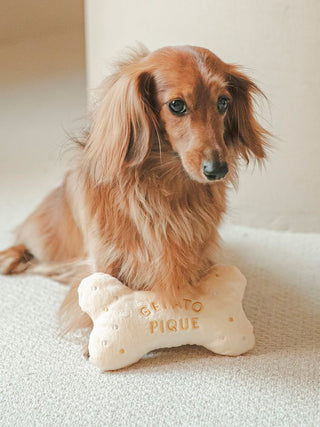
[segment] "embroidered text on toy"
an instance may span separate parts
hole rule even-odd
[[[186,298],[182,298],[184,299],[179,303],[178,303],[173,307],[177,307],[185,310],[189,310],[190,309],[195,312],[198,313],[203,310],[203,305],[200,301],[196,301],[194,302],[191,300]],[[152,301],[150,304],[140,307],[139,312],[141,314],[146,317],[148,317],[152,312],[152,311],[156,312],[164,310],[166,310],[169,308],[164,304],[162,304],[156,303]]]
[[[167,332],[171,332],[186,331],[190,329],[198,329],[200,326],[198,317],[185,317],[177,319],[173,318],[157,320],[149,320],[149,330],[151,334],[158,332],[163,333]],[[201,312],[203,308],[203,304],[199,301],[193,301],[190,299],[184,298],[181,302],[177,303],[174,308],[178,308],[182,309],[186,311],[192,311],[195,313]],[[139,312],[143,317],[148,318],[152,313],[157,312],[168,310],[168,307],[164,304],[160,304],[153,301],[150,304],[139,307]]]
[[[166,331],[174,332],[183,331],[190,329],[197,329],[200,327],[198,321],[199,323],[199,317],[193,317],[191,318],[181,318],[177,320],[176,319],[172,319],[156,321],[150,321],[149,325],[151,334],[155,333],[156,331],[160,331],[162,334]]]

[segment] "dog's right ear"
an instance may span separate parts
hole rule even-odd
[[[119,71],[108,78],[102,85],[102,97],[93,118],[93,122],[88,141],[85,148],[85,158],[92,178],[96,184],[102,184],[111,181],[121,174],[124,168],[137,166],[142,163],[149,153],[151,141],[156,134],[158,125],[154,106],[155,90],[153,77],[150,73],[142,69],[140,63],[122,64]]]

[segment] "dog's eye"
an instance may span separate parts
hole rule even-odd
[[[181,115],[185,114],[187,110],[187,106],[185,102],[184,101],[180,99],[175,99],[177,100],[174,100],[169,103],[169,108],[172,113],[176,115]]]
[[[217,105],[218,111],[221,114],[225,113],[228,107],[229,103],[229,98],[228,98],[225,96],[220,96],[218,99]]]

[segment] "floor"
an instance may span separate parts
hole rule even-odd
[[[229,225],[222,233],[224,241],[224,261],[238,266],[249,280],[244,300],[244,308],[254,327],[256,342],[255,348],[247,354],[235,358],[215,355],[201,347],[188,346],[151,352],[137,364],[116,372],[102,373],[82,356],[81,336],[73,337],[72,341],[58,337],[56,315],[67,288],[46,278],[22,276],[0,276],[0,297],[2,304],[0,315],[0,416],[2,426],[48,425],[53,426],[229,426],[257,427],[268,426],[319,426],[320,419],[320,235],[268,231]],[[25,207],[16,193],[6,200],[0,216],[0,240],[3,245],[9,244],[7,231],[8,204]],[[11,211],[14,220],[19,219],[20,213]]]

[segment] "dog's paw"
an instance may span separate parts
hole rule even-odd
[[[14,246],[7,249],[1,252],[0,253],[0,274],[18,274],[24,272],[30,266],[30,262],[33,258],[33,256],[24,245],[17,245],[19,246]]]

